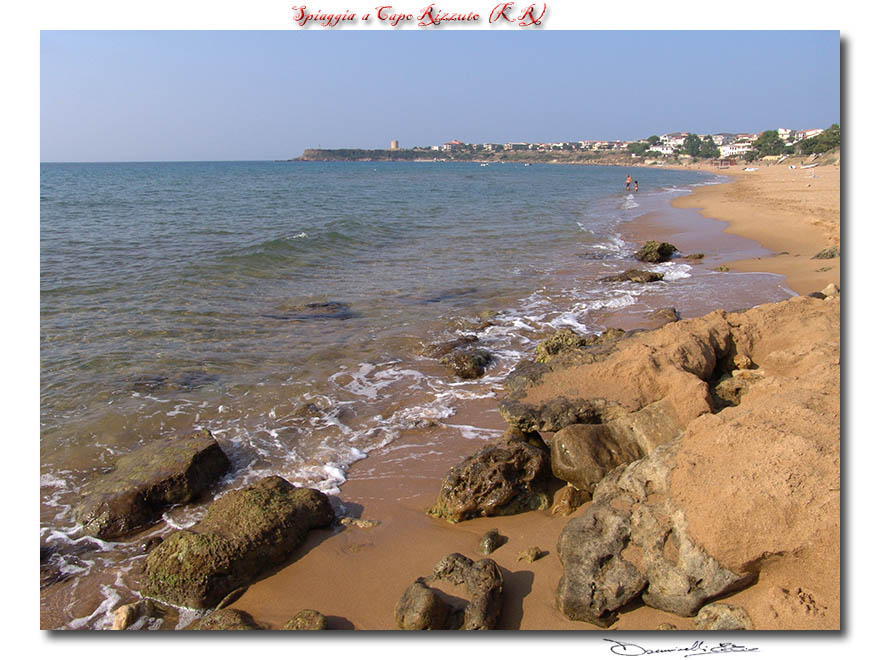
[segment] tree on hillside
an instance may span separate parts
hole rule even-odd
[[[699,156],[702,158],[716,158],[720,157],[720,150],[715,143],[711,136],[706,136],[701,142],[699,150]]]
[[[643,142],[634,142],[629,144],[627,148],[630,153],[635,155],[640,156],[644,155],[649,148],[650,144]]]
[[[759,156],[762,157],[769,155],[781,155],[785,150],[785,145],[779,136],[777,130],[769,130],[761,133],[761,135],[757,138],[753,144],[754,149],[757,151]]]
[[[820,153],[824,153],[840,147],[840,125],[835,123],[819,135],[804,140],[797,144],[798,151],[803,154]]]
[[[685,139],[682,151],[686,154],[696,158],[700,155],[701,141],[697,134],[689,133]]]
[[[645,139],[649,145],[654,145],[659,143],[660,141],[660,137],[656,135],[653,135]]]

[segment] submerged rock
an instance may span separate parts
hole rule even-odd
[[[209,431],[202,430],[181,438],[153,442],[121,458],[111,472],[95,480],[84,489],[79,503],[74,510],[75,517],[87,534],[104,539],[120,538],[157,520],[165,508],[193,500],[225,473],[229,466],[229,461]]]
[[[432,344],[428,346],[424,349],[423,354],[427,357],[438,359],[442,358],[457,350],[464,348],[478,341],[478,337],[475,335],[468,334],[449,341]]]
[[[218,376],[204,373],[191,371],[175,375],[167,375],[145,374],[138,376],[132,384],[131,390],[142,393],[150,393],[160,391],[176,391],[189,392],[220,381]]]
[[[484,349],[473,347],[458,349],[440,359],[442,363],[452,368],[456,376],[463,379],[474,379],[482,377],[485,374],[486,368],[492,360],[492,354],[488,351]]]
[[[635,253],[635,258],[640,261],[646,262],[657,263],[668,261],[677,250],[675,246],[666,242],[648,241]]]
[[[333,301],[327,301],[296,305],[282,312],[262,315],[262,317],[279,320],[288,320],[300,322],[324,320],[348,320],[356,316],[348,303]]]
[[[460,554],[453,552],[435,565],[432,576],[418,578],[407,589],[396,605],[395,616],[398,627],[404,630],[493,630],[501,614],[503,602],[503,577],[495,561],[487,558],[475,562]],[[428,582],[448,582],[464,588],[470,599],[464,606],[447,602],[443,593],[429,586]]]
[[[664,274],[651,271],[647,271],[635,269],[629,269],[622,273],[601,278],[601,282],[620,282],[647,283],[655,282],[663,280]]]
[[[548,452],[525,442],[513,441],[506,444],[488,445],[449,470],[444,478],[437,501],[427,513],[454,523],[472,518],[515,514],[525,511],[549,507],[548,482],[551,476]]]
[[[229,492],[210,505],[204,518],[192,528],[173,532],[147,556],[141,587],[141,593],[171,603],[192,608],[207,608],[215,606],[230,592],[249,583],[265,570],[287,559],[311,528],[329,526],[333,520],[333,512],[327,496],[314,489],[296,488],[280,477],[274,476],[265,478],[250,486]]]

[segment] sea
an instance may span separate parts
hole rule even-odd
[[[639,265],[632,257],[638,245],[626,239],[626,224],[645,214],[674,214],[669,201],[698,187],[724,182],[724,176],[700,171],[553,164],[430,162],[268,162],[42,163],[40,182],[40,492],[41,628],[107,629],[116,606],[137,600],[136,568],[143,559],[145,538],[195,524],[211,498],[271,474],[339,496],[351,466],[429,420],[444,420],[469,401],[488,397],[520,360],[533,355],[537,342],[564,327],[583,333],[602,332],[609,317],[673,305],[684,316],[784,299],[793,295],[778,275],[720,273],[714,268],[728,256],[707,247],[705,261],[678,259],[649,268],[664,273],[662,282],[647,284],[601,282],[602,278]],[[210,429],[233,465],[204,501],[170,509],[157,526],[129,540],[108,542],[85,535],[71,513],[82,489],[134,448],[197,429]],[[484,378],[462,381],[428,352],[429,346],[473,334],[494,358]],[[494,433],[463,426],[457,432],[490,439]],[[627,172],[640,182],[638,193],[623,190]],[[180,611],[175,627],[182,627],[199,613]],[[149,619],[143,627],[168,625]]]

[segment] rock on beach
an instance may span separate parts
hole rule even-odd
[[[104,539],[120,538],[156,521],[167,507],[192,501],[227,471],[230,462],[209,431],[201,430],[181,438],[155,441],[121,458],[112,471],[95,480],[84,489],[80,503],[75,508],[74,515],[86,533]]]
[[[217,605],[228,593],[251,582],[264,571],[287,559],[312,528],[330,526],[334,517],[327,495],[311,488],[296,488],[279,476],[264,478],[252,485],[227,493],[212,504],[201,521],[191,528],[172,533],[148,555],[141,584],[142,594],[167,602],[192,608],[208,608]]]

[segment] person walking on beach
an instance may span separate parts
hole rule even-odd
[[[626,179],[626,181],[625,190],[629,191],[633,180],[630,174],[627,174]]]

